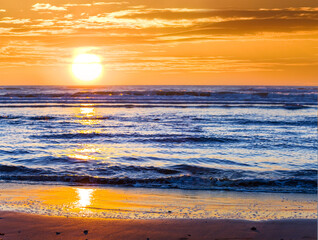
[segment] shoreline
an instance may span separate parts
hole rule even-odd
[[[310,240],[317,239],[317,202],[315,194],[298,194],[219,192],[176,190],[118,188],[114,187],[43,185],[36,185],[21,183],[0,183],[0,240],[52,240],[71,239],[117,240],[121,239],[134,240],[225,240],[251,239],[270,240],[277,239]]]
[[[317,194],[312,194],[260,193],[240,192],[206,191],[163,189],[128,188],[87,186],[45,185],[37,185],[21,183],[0,183],[0,211],[29,213],[33,214],[51,216],[96,218],[105,219],[231,219],[257,221],[272,220],[295,219],[317,219]]]
[[[146,240],[175,239],[177,240],[234,239],[317,239],[317,224],[315,219],[281,220],[257,221],[236,220],[222,219],[146,219],[104,219],[63,217],[43,216],[31,214],[12,212],[0,211],[0,239],[6,240],[17,239],[47,240],[54,239],[101,239],[116,240],[120,239],[139,240]]]

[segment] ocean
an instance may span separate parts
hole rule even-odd
[[[35,86],[1,86],[0,94],[0,182],[43,184],[115,186],[135,188],[152,188],[221,191],[299,193],[317,193],[317,87],[215,86],[111,86],[89,87]]]

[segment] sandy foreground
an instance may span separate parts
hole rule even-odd
[[[143,240],[151,240],[174,239],[178,240],[211,239],[228,240],[233,239],[285,239],[317,239],[317,226],[316,220],[284,220],[262,221],[257,222],[253,221],[231,220],[203,220],[205,219],[183,220],[164,219],[158,220],[127,220],[82,218],[60,217],[52,217],[21,213],[9,212],[0,212],[0,238],[4,240],[15,239],[49,240],[52,239],[101,239],[116,240],[120,239]]]
[[[200,240],[209,239],[229,240],[234,239],[267,239],[271,240],[310,239],[317,239],[317,195],[311,194],[238,193],[228,192],[170,190],[126,188],[104,188],[93,186],[68,186],[0,183],[0,240],[25,240],[74,239],[78,240],[93,239],[163,240],[167,239],[186,240],[196,239]]]

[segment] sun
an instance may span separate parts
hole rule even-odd
[[[83,81],[91,81],[96,79],[101,76],[103,69],[103,67],[101,63],[101,60],[99,56],[94,54],[79,54],[74,58],[72,66],[72,71],[75,77],[80,80]]]

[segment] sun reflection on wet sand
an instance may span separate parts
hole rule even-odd
[[[77,205],[81,208],[84,208],[90,205],[91,204],[92,196],[92,195],[94,191],[93,189],[87,189],[77,188],[76,191],[78,195],[79,200],[74,204]]]

